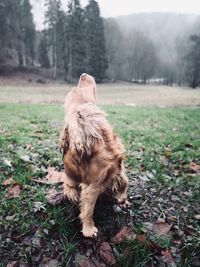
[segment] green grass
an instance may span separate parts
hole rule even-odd
[[[139,188],[131,188],[130,193],[134,194],[138,189],[142,196],[141,201],[133,201],[132,206],[135,216],[131,223],[136,227],[138,232],[142,232],[144,223],[149,221],[153,223],[164,214],[169,217],[173,215],[176,219],[174,224],[185,233],[180,247],[182,258],[179,262],[180,266],[192,266],[191,259],[196,258],[200,247],[200,232],[199,221],[194,219],[194,215],[200,213],[200,177],[194,173],[191,177],[190,162],[200,163],[200,110],[196,108],[138,108],[122,106],[103,106],[102,108],[107,111],[109,120],[124,143],[127,152],[126,163],[127,172],[130,178],[151,172],[152,176],[145,186],[145,192],[140,192]],[[47,166],[53,166],[60,170],[62,169],[62,159],[58,147],[59,134],[64,116],[63,107],[55,105],[0,104],[0,110],[1,118],[0,133],[0,184],[4,180],[11,177],[24,186],[22,198],[13,199],[4,199],[4,193],[8,189],[4,186],[0,186],[0,263],[3,267],[10,261],[20,258],[27,262],[31,262],[31,252],[29,248],[15,240],[17,236],[31,236],[34,228],[38,228],[44,241],[44,254],[50,257],[53,249],[50,244],[54,244],[56,252],[60,254],[61,266],[70,266],[78,246],[82,239],[80,232],[80,226],[78,218],[78,209],[68,203],[53,207],[46,202],[45,193],[50,187],[36,184],[31,181],[33,177],[37,178],[45,176]],[[120,266],[145,266],[152,261],[152,252],[136,241],[124,243],[115,247],[118,262]],[[113,235],[127,220],[120,214],[113,214],[111,206],[95,213],[96,223],[100,228],[105,240],[109,240],[108,234],[110,221],[113,226]],[[166,248],[171,247],[176,234],[154,241]],[[44,203],[45,209],[33,214],[33,204],[36,200]],[[189,235],[191,240],[187,240],[187,225],[192,225],[193,233]],[[172,195],[180,197],[180,203],[172,203],[170,199]],[[20,158],[27,154],[31,160],[27,162]],[[12,167],[5,164],[5,160],[11,161]],[[181,207],[188,207],[188,212],[184,213]],[[10,244],[6,244],[5,238],[11,239]],[[122,255],[127,248],[129,256]],[[143,211],[147,211],[146,220]],[[182,193],[190,192],[187,196]],[[157,197],[152,199],[153,193]],[[10,222],[9,216],[13,216]],[[112,216],[105,216],[105,213]],[[48,234],[44,233],[48,229]]]

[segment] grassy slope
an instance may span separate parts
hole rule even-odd
[[[31,252],[29,247],[17,241],[13,237],[24,235],[30,236],[33,228],[37,226],[41,229],[45,243],[44,254],[49,255],[59,253],[61,256],[60,261],[62,266],[66,266],[73,258],[72,252],[81,240],[81,236],[76,232],[80,225],[77,218],[78,210],[69,204],[53,207],[47,204],[45,198],[45,193],[47,186],[36,185],[31,181],[32,177],[44,177],[47,166],[55,166],[60,170],[62,166],[61,157],[58,150],[58,144],[59,132],[62,126],[63,112],[62,107],[57,105],[46,105],[0,104],[1,119],[0,152],[2,156],[0,160],[0,182],[7,178],[11,177],[25,186],[22,198],[18,199],[3,199],[5,187],[1,186],[0,196],[1,200],[0,213],[0,261],[3,267],[8,261],[20,258],[29,263]],[[134,190],[139,192],[142,196],[142,200],[131,203],[135,218],[132,223],[138,231],[143,231],[143,224],[147,222],[153,222],[164,214],[168,217],[175,217],[175,224],[186,233],[188,224],[194,228],[194,235],[190,235],[189,241],[186,235],[181,240],[182,260],[179,266],[190,266],[190,259],[196,257],[199,245],[200,230],[198,220],[194,220],[194,215],[199,214],[200,195],[199,197],[200,181],[196,175],[190,176],[191,172],[187,165],[193,161],[198,162],[200,153],[199,124],[200,110],[193,108],[135,108],[120,106],[103,106],[109,115],[109,120],[113,125],[126,146],[127,154],[126,164],[130,178],[151,172],[151,178],[143,191],[153,190],[157,198],[153,200],[148,198],[147,194],[143,194],[139,189],[131,188],[129,194],[134,196]],[[138,266],[145,266],[145,262],[152,258],[150,254],[136,243],[128,243],[116,247],[119,253],[118,258],[121,266]],[[102,215],[97,215],[97,224],[105,235],[104,227],[109,223]],[[44,202],[45,210],[33,214],[33,203],[36,201]],[[120,252],[124,250],[124,246],[131,250],[129,258],[121,256]],[[117,221],[115,226],[119,228],[124,222],[120,221],[120,215],[113,215]],[[160,240],[163,246],[170,247],[172,240]],[[30,162],[24,162],[20,157],[24,155],[30,155]],[[4,159],[11,160],[13,168],[11,168],[5,164]],[[173,195],[179,198],[178,203],[170,202]],[[187,207],[189,212],[183,213],[183,207]],[[33,146],[28,148],[26,144],[30,144]],[[48,229],[48,234],[42,231]],[[141,256],[136,257],[137,253]]]

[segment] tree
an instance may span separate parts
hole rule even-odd
[[[29,63],[27,58],[31,58],[31,62],[33,65],[34,53],[35,27],[33,21],[33,16],[31,12],[32,7],[29,0],[18,0],[14,1],[11,1],[11,6],[13,11],[10,26],[16,39],[17,45],[17,50],[18,54],[19,64],[20,67],[25,66]]]
[[[85,11],[85,24],[87,43],[86,51],[87,63],[88,72],[95,77],[97,82],[102,82],[102,81],[105,77],[106,70],[108,65],[107,62],[106,52],[106,48],[104,32],[104,27],[102,19],[100,15],[100,12],[98,4],[95,0],[90,0],[88,5],[86,6]]]
[[[143,33],[139,32],[136,31],[128,34],[125,40],[125,45],[124,45],[126,53],[125,58],[125,64],[124,76],[130,81],[134,80],[136,81],[140,81],[146,83],[148,79],[150,79],[154,74],[155,73],[158,61],[158,56],[157,58],[155,47],[152,41],[146,37]]]
[[[31,63],[33,63],[34,56],[35,28],[33,21],[33,17],[31,11],[32,8],[29,0],[0,0],[0,40],[1,48],[13,49],[17,51],[18,54],[19,66],[24,66],[29,63],[29,58],[31,58]]]
[[[104,27],[106,44],[106,48],[108,63],[107,75],[110,80],[115,81],[120,78],[121,72],[121,66],[123,55],[122,57],[123,52],[122,41],[122,35],[120,31],[119,27],[115,19],[108,19],[104,20]]]
[[[33,22],[33,16],[31,12],[32,7],[29,1],[30,0],[23,0],[21,5],[21,10],[22,24],[24,28],[24,32],[23,40],[25,48],[25,52],[26,58],[25,57],[26,62],[25,64],[29,63],[28,60],[31,59],[31,62],[30,62],[33,66],[33,63],[35,55],[34,47],[35,45],[35,26]]]
[[[82,72],[85,72],[86,60],[85,62],[86,54],[85,40],[84,21],[84,16],[83,11],[80,5],[80,1],[78,0],[71,0],[68,5],[67,21],[66,26],[66,39],[67,49],[65,57],[65,69],[67,74],[67,78],[69,82],[71,82],[79,77]]]
[[[200,35],[191,35],[190,37],[191,45],[190,50],[186,56],[185,58],[186,64],[186,74],[187,80],[189,84],[192,88],[195,88],[199,86],[200,84]]]
[[[58,69],[62,69],[63,65],[62,58],[63,45],[64,39],[63,41],[64,27],[64,14],[62,10],[61,9],[61,4],[60,0],[47,0],[46,3],[46,8],[47,10],[45,14],[45,27],[46,35],[48,36],[48,40],[46,40],[46,45],[48,44],[51,56],[51,64],[53,67],[54,72],[53,74],[54,78],[56,78],[57,72]]]
[[[48,68],[50,67],[50,64],[48,54],[48,48],[46,35],[44,30],[43,32],[43,35],[40,41],[39,46],[39,61],[41,65],[41,67]]]

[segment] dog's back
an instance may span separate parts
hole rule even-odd
[[[108,173],[111,177],[111,171],[117,172],[121,165],[124,151],[123,147],[119,140],[115,135],[112,128],[108,123],[105,116],[105,113],[100,110],[95,104],[87,103],[76,107],[70,114],[67,125],[68,139],[68,147],[64,157],[64,162],[68,176],[73,177],[80,183],[89,183],[95,180],[98,180],[102,182],[107,179]]]

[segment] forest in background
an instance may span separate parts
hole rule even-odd
[[[21,68],[28,67],[51,69],[53,73],[53,78],[62,77],[70,83],[75,81],[82,72],[88,72],[96,78],[97,82],[122,80],[130,82],[141,83],[157,82],[171,85],[175,83],[181,85],[188,85],[194,89],[200,85],[200,15],[184,15],[163,13],[139,14],[106,19],[101,17],[98,2],[94,0],[90,0],[86,7],[82,8],[79,0],[72,0],[66,1],[66,8],[63,8],[60,0],[45,0],[45,18],[43,31],[36,31],[33,18],[32,7],[29,0],[0,0],[0,61],[1,69],[7,65],[17,65]]]

